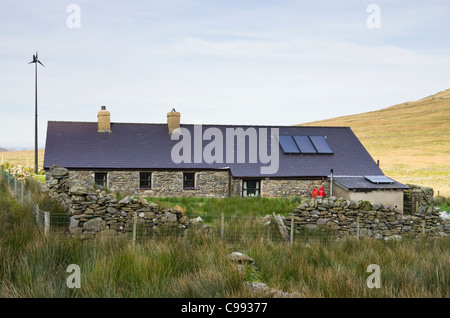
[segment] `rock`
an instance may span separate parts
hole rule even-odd
[[[175,223],[177,222],[177,218],[176,214],[172,213],[168,211],[164,214],[164,222],[171,223]]]
[[[149,204],[147,200],[145,198],[141,197],[140,196],[139,201],[140,203],[145,206],[149,206]]]
[[[118,210],[116,208],[112,207],[107,207],[106,211],[111,214],[114,214],[118,212]]]
[[[235,263],[243,265],[246,264],[254,264],[255,262],[253,259],[246,255],[242,253],[238,252],[234,252],[230,254],[229,253],[228,258]]]
[[[450,232],[450,223],[447,223],[443,225],[443,230],[446,232]]]
[[[318,225],[325,225],[327,222],[325,219],[321,218],[319,218],[316,223]]]
[[[69,173],[68,169],[62,167],[56,166],[52,166],[50,170],[50,176],[56,179],[60,179],[68,176],[69,174]]]
[[[98,217],[88,221],[83,224],[83,229],[87,231],[89,231],[98,232],[103,230],[106,229],[106,223],[102,218]]]
[[[191,224],[196,225],[197,225],[202,222],[203,222],[203,220],[199,215],[198,217],[191,220]]]
[[[82,196],[88,193],[88,192],[87,188],[81,185],[74,185],[76,186],[72,186],[69,190],[69,193],[73,195],[80,196]]]
[[[129,196],[126,196],[126,197],[119,201],[118,204],[122,205],[126,205],[130,203],[131,199]]]
[[[386,237],[383,239],[387,241],[390,240],[401,240],[402,236],[398,235],[391,235],[393,236]]]
[[[78,228],[80,221],[78,219],[73,216],[69,218],[71,219],[70,220],[69,231],[72,234],[74,234],[74,232],[78,231],[79,227]]]

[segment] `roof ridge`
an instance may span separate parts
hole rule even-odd
[[[286,125],[268,125],[258,124],[254,125],[248,124],[194,124],[181,124],[181,126],[192,126],[199,125],[203,126],[234,127],[259,127],[282,128],[301,128],[303,129],[320,128],[347,129],[349,129],[349,126],[308,126]],[[93,124],[97,124],[97,121],[69,121],[53,120],[49,120],[48,123],[70,123]],[[136,125],[167,125],[167,123],[143,123],[121,122],[111,122],[111,124]]]

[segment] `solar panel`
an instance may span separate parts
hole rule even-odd
[[[309,136],[293,136],[295,142],[300,150],[301,153],[306,154],[316,154],[317,152],[313,145],[308,137]]]
[[[295,153],[299,154],[301,152],[300,151],[297,146],[292,137],[293,136],[281,135],[279,137],[279,142],[283,151],[283,152],[288,154],[291,153]]]
[[[310,139],[316,149],[319,154],[333,154],[333,152],[329,145],[324,137],[325,136],[309,136]]]
[[[364,176],[366,179],[373,183],[378,184],[387,184],[394,183],[395,181],[385,176]]]

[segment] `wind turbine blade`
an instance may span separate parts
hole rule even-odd
[[[37,61],[38,63],[45,67],[38,59]]]

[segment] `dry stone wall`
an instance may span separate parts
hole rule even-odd
[[[302,202],[285,220],[285,224],[289,231],[292,223],[292,215],[294,219],[294,231],[300,232],[302,229],[315,230],[325,229],[334,231],[339,237],[352,236],[356,236],[358,228],[360,238],[370,237],[376,239],[382,239],[386,240],[410,235],[415,236],[422,235],[424,230],[426,236],[445,236],[450,234],[450,225],[439,216],[440,209],[432,206],[421,206],[419,210],[413,215],[404,216],[394,208],[389,208],[380,204],[372,204],[366,201],[361,201],[357,202],[334,197],[324,198],[319,197],[315,199],[308,199]],[[356,223],[359,219],[359,225]]]
[[[71,215],[70,220],[69,232],[73,234],[79,234],[86,237],[93,236],[97,234],[106,235],[115,235],[119,233],[131,232],[133,228],[134,218],[135,212],[137,215],[137,224],[147,224],[147,230],[158,233],[162,227],[177,228],[183,229],[189,227],[191,222],[182,208],[161,209],[157,204],[147,202],[144,198],[127,196],[119,201],[114,195],[98,190],[94,192],[88,190],[87,187],[77,182],[70,181],[68,169],[56,167],[50,171],[50,176],[43,190],[62,204]]]
[[[422,206],[428,206],[433,205],[434,196],[434,192],[432,188],[411,184],[407,184],[408,188],[404,190],[403,194],[404,202],[404,214],[412,215],[416,213]]]

